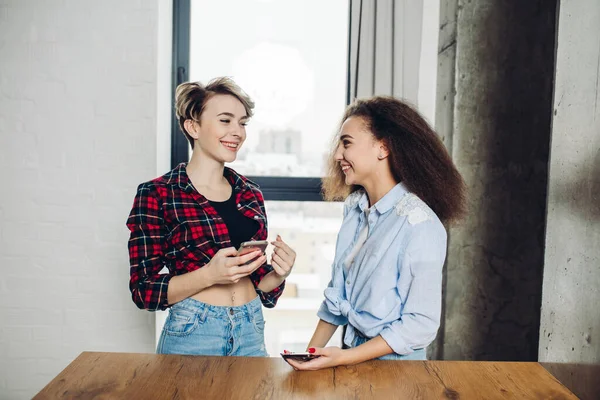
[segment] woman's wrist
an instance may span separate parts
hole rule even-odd
[[[287,277],[288,276],[282,276],[278,274],[273,270],[267,275],[272,275],[272,281],[278,284],[274,287],[277,287],[283,283]]]
[[[340,364],[338,365],[351,365],[360,362],[356,360],[356,348],[351,348],[353,349],[342,349],[341,353]]]
[[[198,291],[198,292],[203,290],[214,285],[214,280],[208,263],[205,266],[194,271],[191,273],[195,274],[194,279],[194,285]]]
[[[274,270],[265,275],[262,279],[258,286],[258,289],[266,293],[268,293],[272,291],[279,286],[285,281],[285,277],[279,276]]]

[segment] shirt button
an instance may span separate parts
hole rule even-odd
[[[234,313],[234,311],[231,307],[229,310],[230,315],[233,315]]]
[[[233,343],[233,338],[230,338],[229,341],[229,343]]]
[[[255,214],[254,219],[259,219],[260,218],[257,214],[256,216]]]
[[[348,284],[350,284],[350,280],[349,279],[345,282]]]
[[[241,206],[240,202],[239,204],[238,202],[237,207],[240,208]]]

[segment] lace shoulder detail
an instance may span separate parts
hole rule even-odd
[[[408,216],[408,221],[412,226],[426,221],[434,219],[435,215],[431,209],[419,197],[412,193],[408,193],[400,199],[395,206],[397,216]]]
[[[347,208],[351,208],[357,205],[361,197],[364,193],[364,191],[362,190],[357,190],[349,195],[346,199],[345,201],[345,205]]]

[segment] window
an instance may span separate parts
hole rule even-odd
[[[259,183],[267,199],[278,200],[320,201],[320,178],[331,137],[336,130],[347,98],[348,0],[335,0],[324,2],[313,0],[304,1],[232,0],[225,2],[202,0],[192,2],[176,0],[174,12],[174,85],[187,80],[206,81],[212,77],[224,75],[232,76],[256,101],[255,115],[248,129],[248,138],[236,161],[231,166]],[[187,160],[188,147],[183,135],[174,133],[172,144],[172,164]],[[172,131],[179,131],[175,120]]]
[[[329,281],[337,234],[342,218],[342,203],[321,202],[320,184],[331,139],[336,131],[346,104],[347,82],[349,4],[347,0],[306,0],[302,1],[232,0],[219,2],[208,0],[174,0],[174,24],[173,85],[190,80],[206,83],[211,78],[224,75],[230,76],[256,101],[255,115],[248,126],[246,143],[231,167],[259,183],[266,199],[270,241],[278,234],[295,249],[298,255],[294,271],[288,279],[285,292],[274,309],[265,309],[266,328],[265,337],[268,352],[275,357],[282,349],[303,350],[311,336],[318,320],[316,312],[323,298],[323,290]],[[172,166],[189,158],[187,141],[174,120],[172,142]],[[338,346],[341,342],[341,328],[331,341]]]

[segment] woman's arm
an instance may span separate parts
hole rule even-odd
[[[361,345],[350,349],[341,349],[338,347],[317,347],[309,348],[308,351],[315,355],[321,356],[307,362],[300,362],[289,359],[285,360],[297,370],[316,370],[333,367],[341,365],[348,365],[357,364],[368,360],[375,359],[388,354],[393,353],[393,350],[381,336],[378,336]]]
[[[344,352],[342,365],[346,365],[357,364],[368,360],[375,359],[395,352],[393,350],[381,336],[378,336],[356,347],[348,349],[342,350]]]
[[[307,347],[309,348],[322,347],[326,346],[329,341],[338,328],[338,325],[331,324],[320,319],[313,335]]]
[[[169,304],[167,295],[169,285],[172,275],[159,273],[165,266],[163,250],[163,243],[165,232],[162,208],[155,188],[152,183],[144,183],[139,185],[132,209],[127,220],[127,226],[130,231],[130,238],[128,244],[130,263],[130,289],[134,303],[141,309],[154,310],[162,310],[167,308]]]
[[[194,271],[180,275],[172,277],[168,286],[167,296],[169,305],[172,305],[192,296],[213,285],[208,276],[208,272],[205,268],[201,268]]]
[[[282,285],[285,280],[285,277],[280,276],[273,270],[263,277],[257,287],[261,291],[267,293],[272,292],[276,288]]]

